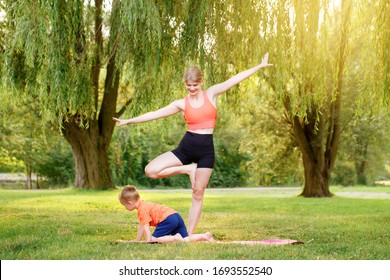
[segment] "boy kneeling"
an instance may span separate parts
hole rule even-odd
[[[168,207],[154,203],[141,200],[141,199],[136,187],[128,185],[122,189],[118,197],[121,204],[129,211],[137,210],[137,215],[140,221],[136,241],[141,242],[143,236],[145,236],[145,242],[152,242],[164,243],[177,242],[181,242],[204,241],[213,242],[214,240],[211,233],[207,232],[203,234],[194,234],[189,236],[184,222],[180,214],[176,211]],[[157,227],[151,236],[150,227],[151,226]]]

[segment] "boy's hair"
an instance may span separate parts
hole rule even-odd
[[[126,185],[121,191],[118,196],[119,200],[122,204],[127,202],[128,201],[138,201],[140,198],[140,196],[138,192],[136,187],[131,185]]]

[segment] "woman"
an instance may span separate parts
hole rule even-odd
[[[146,122],[170,116],[179,112],[183,113],[188,126],[187,131],[177,148],[171,151],[164,153],[153,160],[146,166],[145,171],[146,175],[151,178],[163,178],[179,174],[188,174],[190,179],[192,188],[192,202],[189,213],[188,230],[189,235],[194,234],[195,228],[201,216],[204,193],[213,170],[214,160],[213,132],[217,118],[216,101],[217,97],[242,81],[250,77],[261,69],[273,65],[268,63],[268,52],[260,64],[252,68],[237,74],[224,82],[214,85],[203,91],[201,88],[203,84],[203,77],[202,73],[198,67],[191,67],[187,69],[184,75],[184,81],[188,93],[186,97],[175,101],[163,108],[127,120],[123,120],[115,118],[112,119],[117,122],[117,126]]]

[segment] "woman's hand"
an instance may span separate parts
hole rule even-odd
[[[263,58],[261,64],[260,64],[262,68],[264,67],[273,66],[273,64],[269,64],[268,61],[269,53],[267,52]]]
[[[113,118],[111,119],[115,122],[117,122],[116,126],[123,126],[129,124],[128,120],[122,120],[117,118]]]
[[[268,61],[268,55],[269,57],[268,51],[263,58],[262,62],[256,66],[252,68],[239,73],[222,83],[214,85],[207,89],[206,91],[212,99],[213,98],[225,92],[234,86],[238,84],[244,80],[248,78],[257,72],[264,67],[273,66],[273,64],[269,64]]]

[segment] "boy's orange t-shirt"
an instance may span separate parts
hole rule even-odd
[[[140,200],[140,202],[137,211],[137,215],[139,219],[142,224],[148,224],[151,226],[156,226],[161,222],[166,219],[169,215],[177,213],[177,211],[165,206],[150,202]]]

